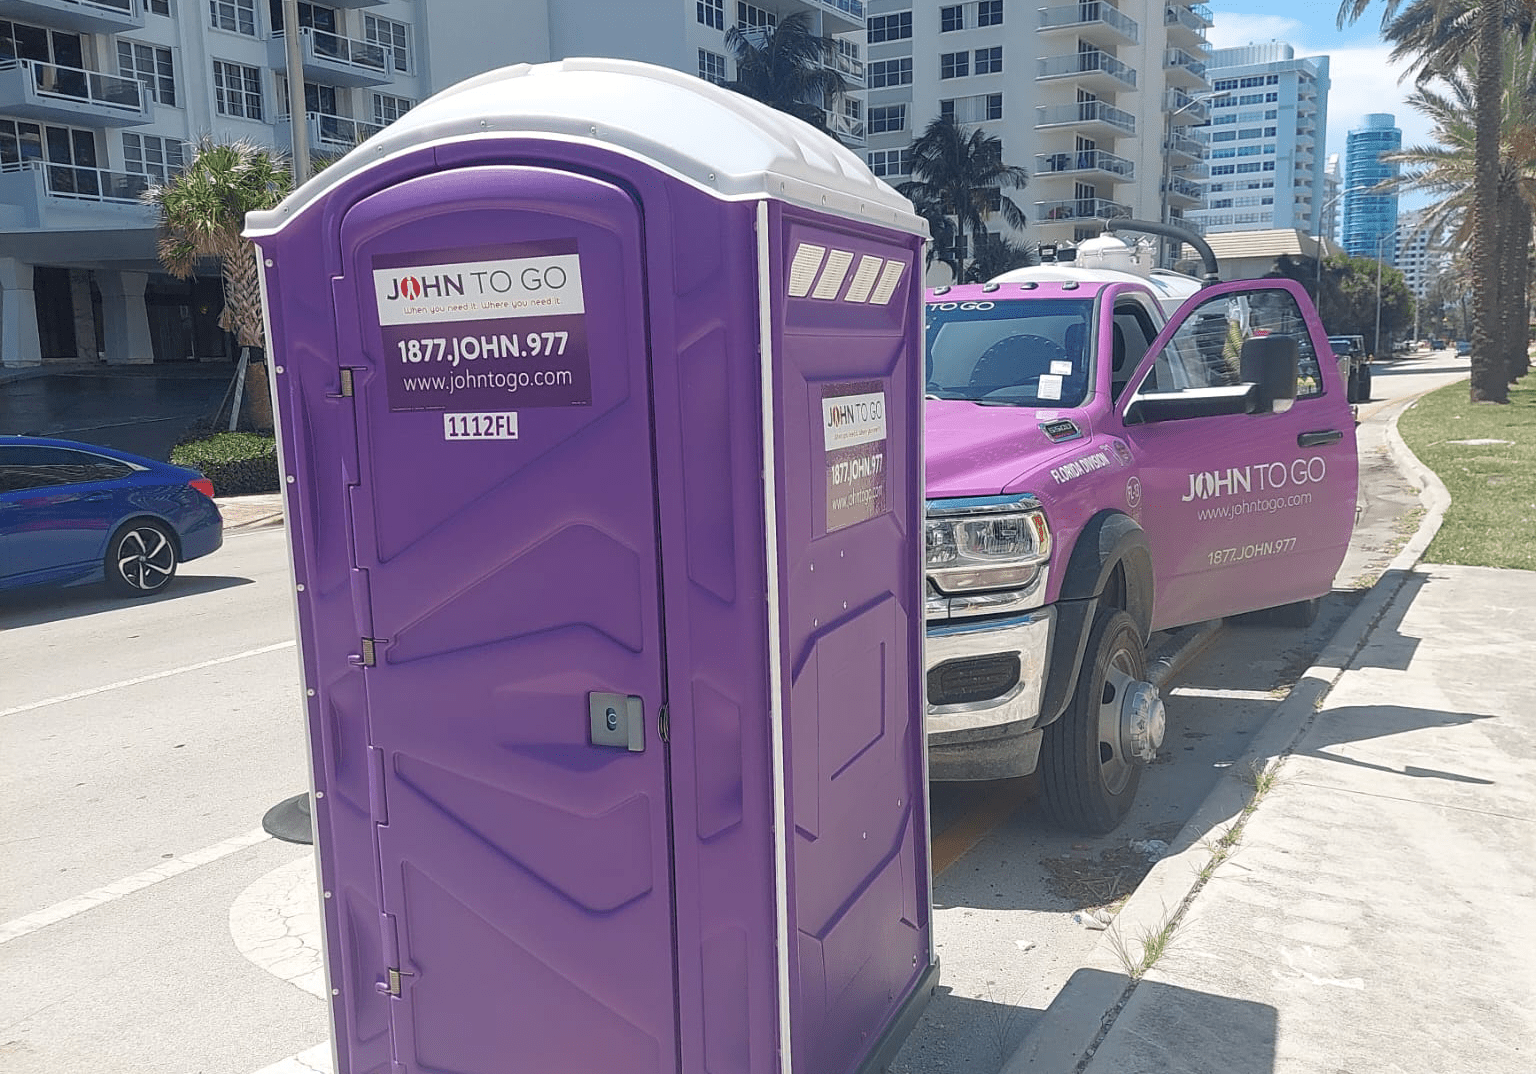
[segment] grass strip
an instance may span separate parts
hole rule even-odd
[[[1511,387],[1509,405],[1470,403],[1467,384],[1460,382],[1426,395],[1399,418],[1399,431],[1408,447],[1444,484],[1452,500],[1441,527],[1423,558],[1430,563],[1536,570],[1536,382],[1530,377]]]

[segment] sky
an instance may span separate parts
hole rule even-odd
[[[1398,82],[1406,68],[1404,64],[1391,65],[1387,59],[1392,47],[1380,37],[1381,0],[1376,0],[1361,19],[1341,30],[1337,26],[1338,0],[1265,0],[1207,0],[1214,22],[1206,34],[1212,48],[1226,48],[1277,40],[1293,45],[1297,57],[1329,55],[1331,88],[1328,101],[1326,153],[1343,157],[1347,132],[1362,126],[1365,113],[1393,113],[1406,146],[1432,143],[1431,126],[1424,116],[1404,103],[1412,88],[1412,81]],[[1415,207],[1407,194],[1402,198],[1402,208]]]

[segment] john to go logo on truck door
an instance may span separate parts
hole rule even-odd
[[[382,334],[390,410],[448,409],[474,411],[590,404],[591,389],[580,259],[574,240],[514,244],[458,251],[446,255],[408,254],[373,259],[375,301]]]

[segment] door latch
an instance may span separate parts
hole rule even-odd
[[[589,694],[590,739],[593,745],[625,749],[631,752],[643,752],[645,747],[643,703],[640,697],[619,694],[594,692]]]

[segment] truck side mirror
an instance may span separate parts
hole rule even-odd
[[[1289,410],[1296,397],[1299,361],[1299,348],[1294,337],[1287,335],[1253,336],[1243,342],[1239,356],[1240,378],[1242,382],[1256,384],[1258,388],[1258,412],[1284,413]]]

